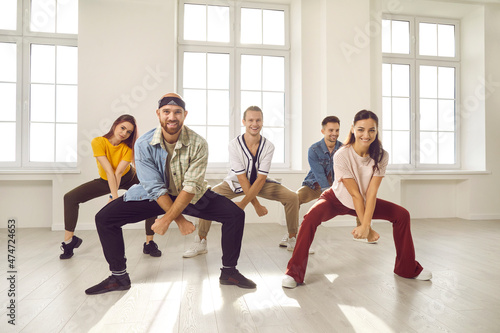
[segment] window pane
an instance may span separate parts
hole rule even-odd
[[[437,131],[437,100],[433,99],[420,99],[420,129],[426,131]]]
[[[393,98],[392,103],[392,130],[410,130],[410,98]]]
[[[382,123],[383,129],[388,130],[392,129],[392,114],[391,116],[392,108],[392,99],[389,97],[383,97],[382,100],[382,110],[383,114],[382,119]]]
[[[420,66],[420,97],[425,98],[437,98],[437,67],[433,66]]]
[[[259,92],[254,92],[242,91],[241,94],[241,106],[240,104],[241,110],[241,118],[243,118],[243,113],[248,107],[253,106],[257,106],[261,107],[263,105],[262,102],[262,94]]]
[[[16,159],[16,123],[6,123],[0,122],[0,140],[3,144],[0,145],[0,162],[14,162]]]
[[[16,83],[0,83],[0,121],[16,121]],[[6,141],[0,141],[1,143]]]
[[[207,137],[206,130],[206,126],[194,126],[188,125],[188,127],[204,138],[206,141]],[[209,157],[211,153],[211,148],[209,144]]]
[[[77,122],[77,112],[78,98],[77,93],[78,91],[77,86],[70,86],[58,85],[56,88],[56,122]]]
[[[222,163],[229,161],[228,154],[229,132],[229,127],[208,127],[207,132],[207,141],[210,148],[209,153],[209,162]]]
[[[229,91],[208,91],[208,125],[229,125],[229,112],[230,108]]]
[[[207,88],[212,89],[229,89],[229,84],[230,76],[229,72],[230,60],[229,54],[225,54],[209,53],[207,56]]]
[[[437,24],[421,23],[419,25],[419,55],[437,56]]]
[[[392,131],[393,141],[393,164],[410,164],[410,131]]]
[[[440,98],[455,99],[455,69],[452,67],[438,67],[438,97]]]
[[[392,95],[402,97],[410,97],[410,84],[409,69],[410,69],[409,65],[398,65],[394,64],[392,67]]]
[[[261,76],[262,70],[261,66],[262,56],[241,55],[241,90],[261,90],[262,87],[261,82]]]
[[[423,164],[437,164],[438,160],[437,159],[437,132],[420,132],[420,162]]]
[[[183,86],[186,88],[206,88],[206,53],[202,53],[184,52],[183,80],[184,78]]]
[[[0,81],[12,82],[16,82],[17,74],[16,70],[17,70],[16,52],[17,48],[15,43],[0,43]]]
[[[455,102],[451,100],[441,100],[438,102],[439,108],[439,114],[438,112],[439,118],[438,122],[439,124],[439,131],[455,131]]]
[[[274,128],[264,127],[262,133],[262,135],[271,141],[275,145],[275,149],[272,161],[274,163],[284,163],[285,160],[284,155],[285,148],[284,135],[284,128]]]
[[[54,162],[54,144],[55,140],[54,135],[54,124],[52,123],[44,124],[46,123],[31,123],[30,134],[30,162]]]
[[[56,124],[56,162],[60,162],[71,163],[77,161],[77,124]]]
[[[455,152],[454,133],[439,133],[439,164],[455,164]]]
[[[263,43],[273,45],[285,45],[285,32],[284,30],[285,26],[284,15],[284,11],[272,10],[264,10],[263,13]]]
[[[230,30],[229,7],[215,6],[208,6],[208,35],[207,40],[214,42],[230,42]]]
[[[455,57],[455,27],[452,25],[446,25],[438,24],[438,56]]]
[[[56,21],[55,17],[56,9],[56,0],[31,0],[31,14],[30,27],[31,31],[38,32],[49,32],[56,33],[55,29]]]
[[[391,20],[382,20],[382,52],[385,53],[390,53],[391,51]]]
[[[186,119],[186,123],[190,128],[192,124],[193,125],[206,125],[206,107],[207,109],[206,101],[207,99],[205,90],[198,90],[184,89],[184,99],[187,103],[186,108],[188,112]]]
[[[65,1],[58,0],[57,5],[57,32],[59,33],[78,34],[78,0],[63,0]]]
[[[284,127],[285,123],[284,122],[285,104],[284,97],[284,93],[263,93],[263,106],[262,108],[264,116],[264,124],[267,126],[275,126]]]
[[[274,91],[284,91],[284,80],[285,82],[284,73],[284,57],[275,57],[263,56],[263,90]]]
[[[0,29],[11,30],[16,30],[17,26],[17,0],[2,0],[0,3]]]
[[[184,4],[184,40],[191,40],[206,41],[206,5],[200,5]]]
[[[262,11],[259,9],[241,8],[241,35],[240,39],[242,44],[262,44]]]
[[[409,54],[410,52],[409,36],[410,34],[409,30],[410,26],[408,21],[392,21],[392,53]]]
[[[31,98],[30,121],[51,122],[55,121],[55,86],[53,85],[31,84]]]
[[[392,65],[390,64],[383,64],[382,69],[382,95],[385,96],[391,96],[392,88],[391,90],[391,85],[392,79],[391,81],[392,71]]]
[[[392,132],[390,131],[384,131],[382,132],[383,136],[382,139],[384,151],[385,149],[389,154],[389,164],[392,164],[393,153],[392,148]]]
[[[31,83],[55,83],[55,46],[51,45],[41,45],[31,44]]]
[[[78,82],[77,76],[78,66],[78,51],[77,47],[57,46],[57,58],[56,77],[57,83],[61,84],[77,84]]]

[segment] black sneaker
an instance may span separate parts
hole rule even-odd
[[[126,290],[130,289],[131,283],[128,273],[124,275],[119,277],[111,275],[100,283],[84,291],[88,295],[93,295],[105,293],[113,291]]]
[[[241,288],[253,289],[256,288],[256,284],[252,281],[243,276],[236,268],[230,269],[221,268],[221,274],[219,280],[221,285],[235,285]]]
[[[65,252],[64,253],[60,255],[60,259],[68,259],[72,257],[74,255],[73,250],[74,248],[78,248],[82,243],[84,241],[76,236],[73,236],[71,242],[67,244],[66,245],[63,241],[61,247],[61,250]]]
[[[152,239],[149,243],[149,244],[144,243],[143,249],[143,253],[151,255],[153,257],[159,257],[163,254],[162,253],[158,248],[158,246]]]

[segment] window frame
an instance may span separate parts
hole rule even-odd
[[[290,123],[290,45],[289,41],[290,27],[289,23],[290,15],[290,9],[288,5],[277,4],[213,0],[178,0],[178,43],[177,66],[177,89],[182,96],[183,92],[183,52],[228,53],[230,58],[230,85],[229,89],[230,101],[229,141],[241,134],[241,115],[244,110],[240,110],[241,90],[241,54],[267,56],[284,56],[285,103],[284,108],[284,163],[273,162],[272,167],[278,169],[290,169],[290,163]],[[230,15],[230,38],[228,43],[201,41],[184,40],[183,32],[184,20],[184,4],[219,5],[228,6]],[[280,10],[284,11],[285,32],[284,45],[251,44],[240,44],[241,20],[241,8],[252,8],[264,10]],[[215,173],[225,171],[229,166],[229,161],[222,163],[209,163],[208,170]],[[264,118],[264,131],[267,127]]]
[[[0,171],[4,170],[20,172],[47,170],[45,171],[64,170],[76,170],[78,162],[78,135],[76,148],[77,154],[77,158],[75,162],[33,162],[29,160],[30,156],[30,127],[31,123],[30,119],[31,101],[31,44],[78,47],[78,34],[34,32],[30,31],[31,9],[31,0],[17,0],[17,26],[16,30],[0,30],[0,42],[15,42],[17,47],[16,63],[17,67],[16,94],[16,146],[15,150],[16,162],[0,162]],[[78,131],[78,119],[76,123]],[[53,124],[59,123],[54,120]]]
[[[461,168],[461,139],[460,106],[461,102],[460,87],[460,21],[458,20],[417,16],[382,14],[382,20],[400,20],[410,22],[410,50],[409,54],[388,53],[382,52],[382,64],[408,64],[410,68],[410,156],[411,160],[409,164],[402,164],[390,163],[387,169],[394,170],[405,170],[409,171],[426,170],[457,170]],[[451,67],[455,68],[455,124],[454,132],[455,158],[455,163],[451,164],[438,164],[421,163],[420,156],[420,66],[427,65],[439,67]],[[419,23],[425,23],[455,25],[455,57],[433,56],[429,56],[419,55],[419,41],[418,37],[419,29]],[[441,131],[436,130],[437,134]]]

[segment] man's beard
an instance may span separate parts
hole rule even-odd
[[[162,127],[168,134],[173,135],[177,134],[181,129],[183,124],[178,121],[174,122],[170,122],[166,121],[161,123]],[[166,125],[169,123],[176,123],[179,125],[175,128],[170,128]]]

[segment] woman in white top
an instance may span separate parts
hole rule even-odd
[[[323,192],[320,198],[304,217],[303,221],[300,227],[294,252],[288,264],[285,277],[282,282],[282,286],[288,288],[295,288],[298,284],[303,283],[307,264],[309,248],[313,240],[317,228],[322,222],[327,221],[338,215],[350,215],[358,217],[361,222],[352,232],[355,239],[377,240],[379,236],[371,227],[371,219],[381,219],[390,221],[393,225],[393,236],[397,253],[394,273],[405,278],[414,278],[420,280],[428,280],[432,278],[431,272],[423,269],[421,265],[415,260],[415,252],[410,227],[410,216],[407,210],[396,204],[377,198],[377,193],[385,172],[388,162],[388,153],[382,149],[382,145],[378,136],[378,118],[372,111],[362,110],[355,115],[352,127],[344,147],[338,150],[334,156],[334,171],[335,179],[331,188]]]

